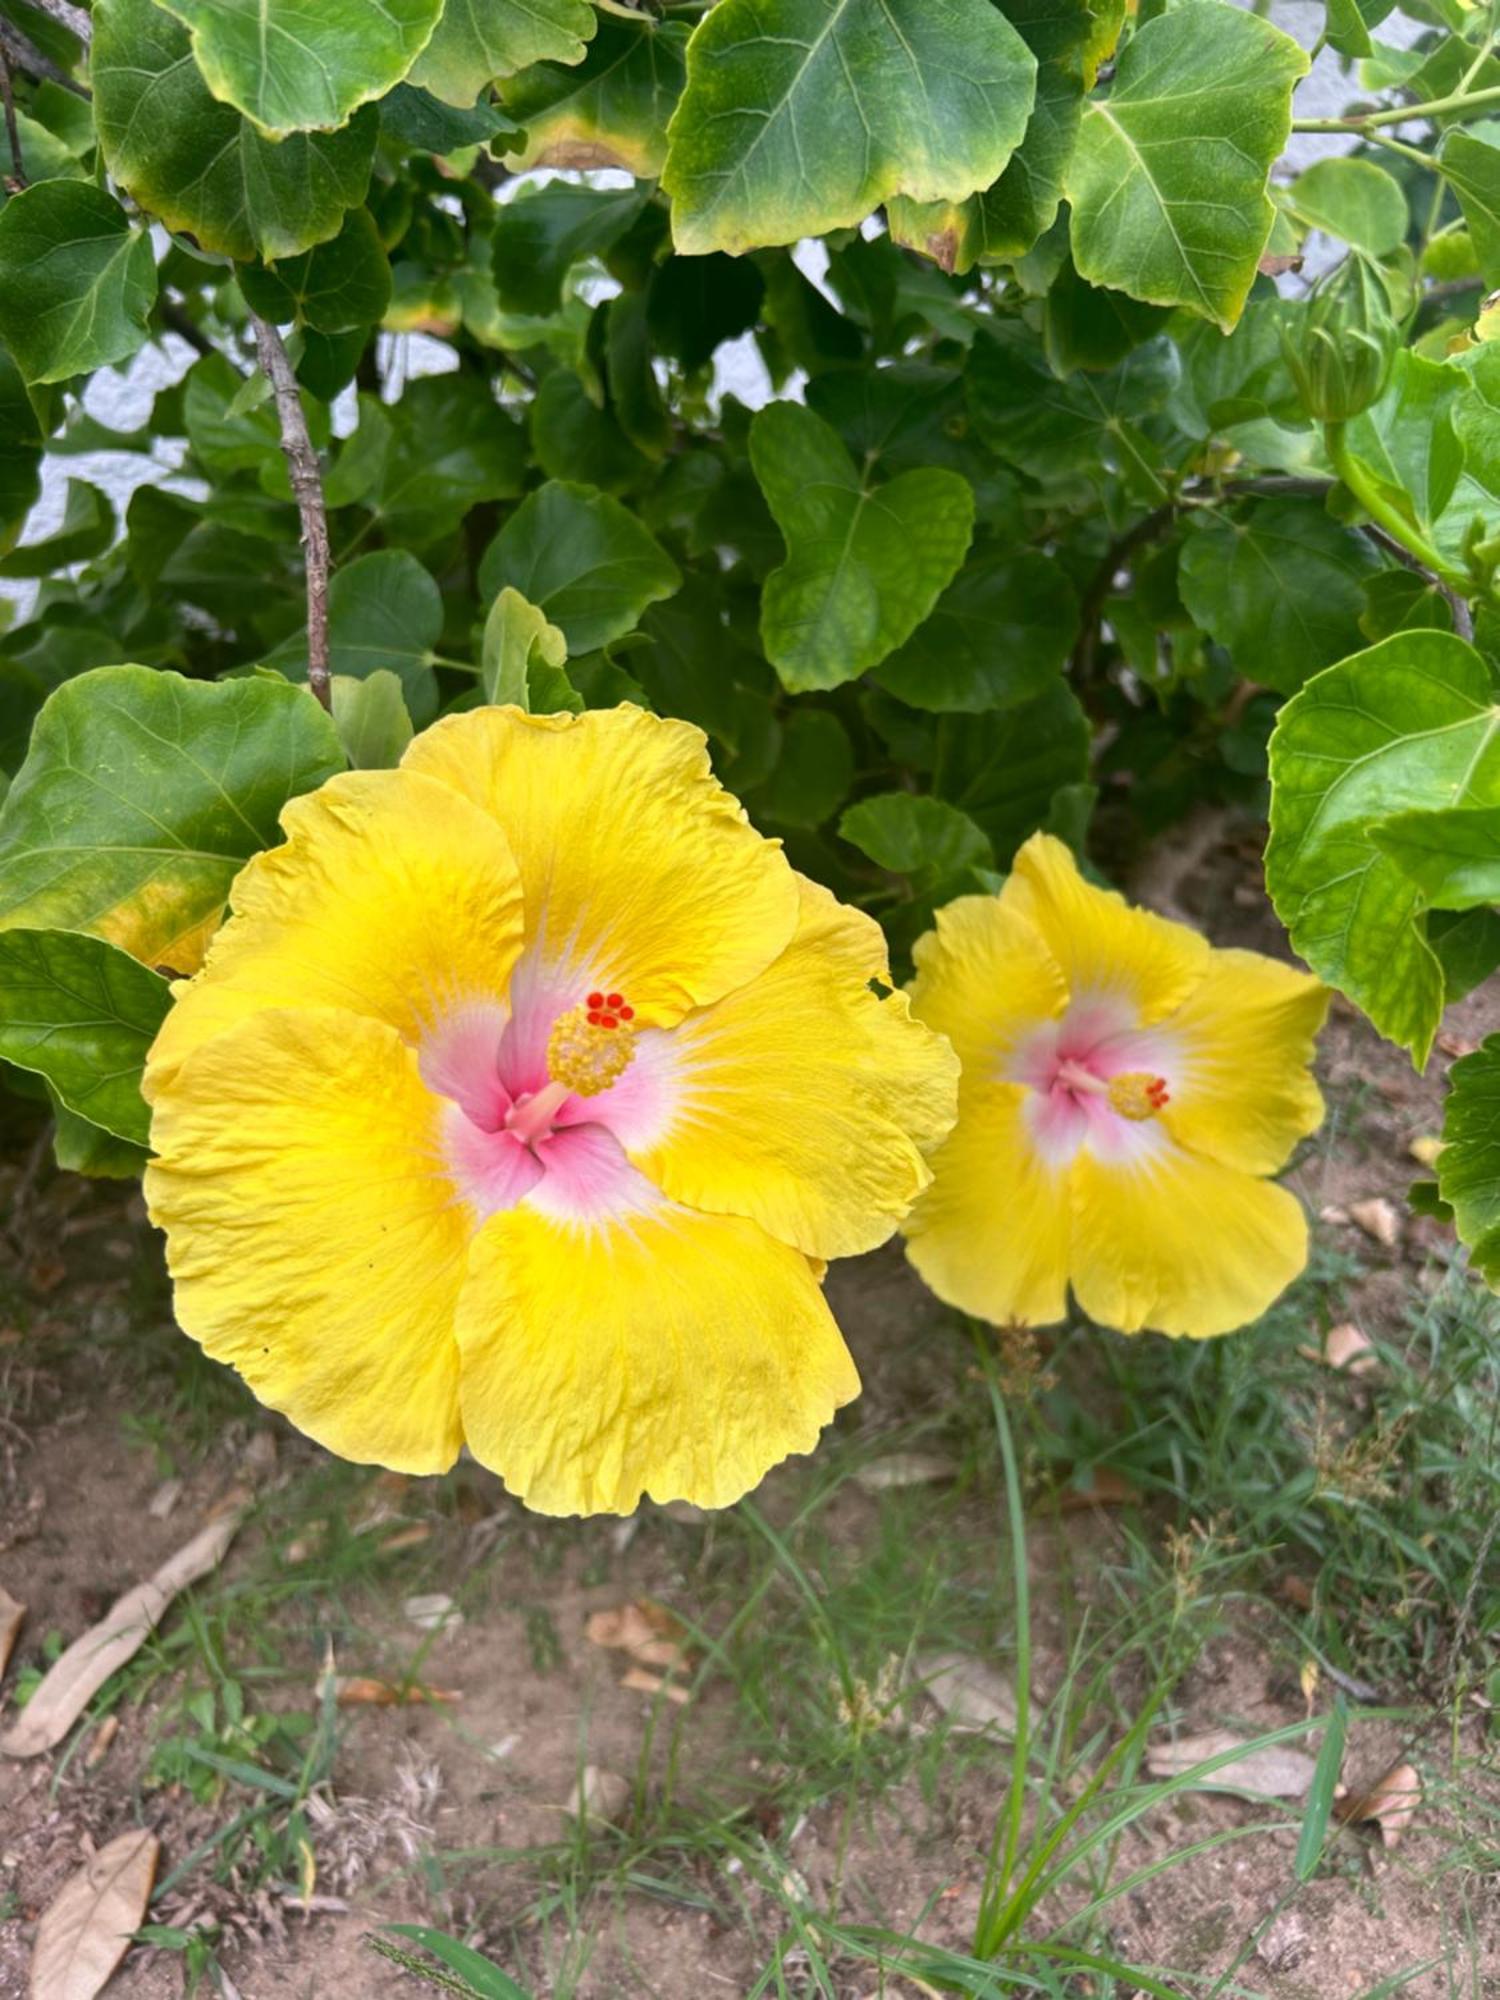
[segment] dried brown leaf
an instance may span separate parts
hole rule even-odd
[[[83,1760],[84,1770],[89,1771],[95,1770],[107,1754],[119,1730],[120,1720],[118,1715],[112,1713],[103,1717],[91,1736]]]
[[[1349,1215],[1354,1224],[1385,1249],[1396,1248],[1400,1238],[1400,1220],[1393,1204],[1382,1195],[1349,1205]]]
[[[160,1848],[155,1835],[139,1828],[118,1836],[95,1854],[84,1868],[72,1877],[44,1913],[38,1927],[31,1969],[30,2000],[95,2000],[127,1951],[131,1935],[144,1920]]]
[[[1321,1352],[1308,1346],[1300,1346],[1298,1352],[1305,1359],[1321,1362],[1333,1370],[1355,1376],[1368,1375],[1378,1370],[1379,1360],[1367,1335],[1353,1322],[1345,1322],[1330,1328],[1325,1335]]]
[[[617,1820],[624,1810],[631,1796],[631,1785],[623,1776],[602,1767],[585,1765],[563,1808],[574,1819],[587,1819],[606,1823]]]
[[[27,1607],[12,1597],[0,1586],[0,1675],[2,1677],[26,1614]]]
[[[954,1651],[918,1655],[913,1663],[914,1676],[927,1694],[944,1712],[953,1730],[982,1732],[993,1729],[1013,1734],[1017,1719],[1014,1689],[1009,1678],[983,1660]]]
[[[1337,1808],[1339,1817],[1347,1823],[1373,1822],[1377,1824],[1383,1846],[1388,1849],[1396,1848],[1423,1803],[1420,1775],[1410,1763],[1400,1762],[1388,1769],[1368,1790],[1345,1799]]]
[[[383,1707],[431,1704],[453,1704],[462,1699],[458,1691],[437,1689],[418,1682],[392,1683],[369,1677],[334,1675],[333,1682],[336,1704],[342,1707],[369,1705]]]
[[[939,1482],[953,1478],[957,1470],[955,1461],[948,1455],[915,1451],[891,1453],[864,1464],[852,1474],[853,1483],[868,1491],[874,1492]]]
[[[1303,267],[1304,259],[1300,253],[1277,253],[1268,251],[1262,254],[1258,262],[1257,269],[1260,274],[1273,277],[1288,273],[1300,272]]]
[[[15,1724],[0,1740],[0,1754],[21,1758],[33,1756],[58,1744],[107,1678],[133,1657],[179,1592],[217,1566],[237,1531],[243,1513],[238,1508],[210,1521],[147,1580],[122,1596],[101,1621],[72,1643],[52,1666]]]
[[[592,1613],[584,1624],[587,1641],[602,1648],[623,1650],[638,1665],[650,1668],[668,1668],[685,1664],[689,1657],[685,1626],[669,1609],[650,1599],[638,1599]]]
[[[1252,1750],[1203,1777],[1192,1789],[1220,1792],[1251,1793],[1264,1797],[1302,1798],[1310,1787],[1316,1767],[1313,1758],[1291,1746],[1282,1744]],[[1200,1764],[1241,1746],[1243,1740],[1231,1731],[1215,1730],[1162,1743],[1148,1749],[1146,1763],[1149,1774],[1160,1779],[1179,1776]]]
[[[1063,1515],[1116,1506],[1131,1506],[1139,1504],[1140,1494],[1119,1472],[1108,1466],[1092,1467],[1089,1486],[1086,1490],[1073,1487],[1063,1490],[1058,1496],[1058,1508]]]
[[[406,1618],[420,1629],[433,1632],[440,1632],[463,1624],[463,1614],[457,1609],[452,1598],[444,1593],[422,1593],[407,1598],[403,1604],[403,1612]]]
[[[677,1683],[669,1681],[643,1667],[632,1667],[622,1676],[620,1687],[652,1695],[663,1693],[671,1700],[680,1705],[689,1701],[689,1690]]]

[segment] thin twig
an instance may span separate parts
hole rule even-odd
[[[38,81],[52,80],[86,101],[91,97],[91,92],[31,43],[29,39],[4,19],[0,17],[0,48],[18,71]]]
[[[310,690],[331,714],[328,627],[329,542],[321,476],[291,364],[277,329],[259,316],[251,314],[262,369],[272,386],[280,423],[281,443],[301,519],[305,563],[307,618],[308,676]]]
[[[0,97],[3,101],[4,118],[11,160],[11,173],[6,179],[13,193],[24,190],[28,184],[26,178],[14,100],[11,62],[8,52],[0,45]]]
[[[1092,667],[1105,605],[1127,557],[1168,531],[1177,516],[1177,505],[1168,503],[1156,509],[1112,541],[1084,593],[1080,609],[1080,627],[1072,658],[1072,669],[1080,679],[1087,679]]]

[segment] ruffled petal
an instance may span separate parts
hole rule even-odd
[[[647,1196],[643,1207],[590,1228],[555,1220],[529,1205],[492,1217],[474,1243],[458,1316],[463,1420],[470,1447],[530,1507],[545,1514],[631,1513],[642,1496],[723,1508],[741,1497],[786,1455],[810,1451],[837,1408],[859,1393],[856,1372],[807,1259],[745,1220],[696,1215]]]
[[[501,1000],[524,936],[520,882],[509,848],[493,819],[430,778],[408,771],[360,771],[339,776],[283,810],[286,844],[254,858],[238,876],[230,894],[234,914],[215,938],[202,970],[180,992],[151,1052],[145,1085],[148,1098],[161,1091],[193,1049],[266,1007],[330,1006],[384,1022],[414,1044],[470,1003]]]
[[[264,1011],[199,1048],[158,1091],[145,1189],[150,1217],[165,1231],[178,1320],[212,1357],[235,1366],[260,1400],[340,1456],[426,1475],[451,1466],[462,1443],[454,1321],[472,1223],[438,1162],[443,1104],[420,1083],[416,1057],[391,1027],[348,1012]]]
[[[1244,950],[1213,951],[1204,979],[1170,1024],[1180,1054],[1173,1075],[1173,1097],[1163,1121],[1183,1146],[1247,1173],[1266,1174],[1280,1169],[1298,1141],[1317,1129],[1324,1115],[1323,1099],[1309,1068],[1331,996],[1318,979],[1281,962]]]
[[[1190,928],[1129,905],[1119,893],[1099,888],[1084,879],[1068,846],[1053,836],[1038,832],[1021,847],[1001,895],[1006,908],[1029,921],[1041,935],[1064,977],[1072,1001],[1117,1003],[1136,1026],[1159,1021],[1182,1005],[1205,975],[1210,949],[1205,939]]]
[[[665,1025],[747,983],[778,957],[793,935],[799,910],[795,879],[779,845],[755,833],[739,804],[712,777],[704,735],[688,725],[626,706],[576,715],[537,716],[512,708],[487,708],[445,718],[412,742],[402,767],[435,778],[489,812],[503,829],[521,870],[529,938],[577,1005],[580,984],[621,991],[643,1025]]]
[[[958,1125],[932,1159],[933,1181],[905,1226],[908,1257],[930,1288],[947,1303],[997,1324],[1047,1325],[1065,1317],[1071,1228],[1068,1167],[1051,1164],[1032,1138],[1023,1107],[1030,1094],[1019,1085],[965,1082],[960,1093]]]
[[[827,890],[799,878],[801,917],[793,942],[760,977],[659,1039],[669,1045],[670,1076],[658,1093],[665,1121],[654,1140],[631,1154],[643,1171],[672,1197],[702,1211],[748,1217],[785,1242],[822,1259],[857,1254],[887,1240],[931,1176],[925,1158],[950,1130],[956,1110],[957,1059],[940,1037],[913,1019],[904,994],[878,998],[869,982],[891,976],[882,933],[868,917],[840,905]],[[626,1136],[640,1112],[628,1074],[622,1086]],[[609,1094],[595,1101],[599,1118],[613,1125]]]
[[[935,930],[924,935],[913,948],[916,975],[908,989],[916,1017],[951,1040],[968,1078],[993,1078],[1005,1072],[1014,1051],[1041,1023],[1060,1017],[1068,1003],[1068,986],[1040,931],[1000,896],[961,896],[937,912]]]
[[[1153,1146],[1140,1148],[1128,1164],[1101,1162],[1084,1151],[1071,1167],[1073,1223],[1072,1282],[1080,1307],[1096,1322],[1128,1333],[1150,1328],[1168,1334],[1207,1337],[1229,1332],[1258,1318],[1306,1265],[1308,1242],[1307,1221],[1299,1202],[1284,1188],[1182,1150],[1162,1131]]]

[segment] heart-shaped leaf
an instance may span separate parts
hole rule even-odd
[[[67,930],[0,929],[0,1057],[46,1078],[68,1109],[122,1139],[144,1146],[149,1133],[149,1114],[138,1087],[145,1057],[171,1002],[167,982],[127,953],[97,937]]]
[[[132,227],[120,204],[106,191],[80,179],[42,181],[11,197],[0,211],[0,334],[28,383],[52,383],[130,358],[147,339],[146,319],[158,291],[155,260],[149,235]]]
[[[666,552],[626,509],[609,496],[585,486],[554,479],[527,497],[485,552],[478,572],[482,596],[495,599],[508,584],[521,594],[564,634],[570,655],[594,651],[633,630],[649,605],[671,596],[681,586],[681,574]]]
[[[598,20],[587,0],[447,0],[437,27],[410,80],[447,103],[467,109],[493,80],[515,74],[540,61],[570,64],[581,61]]]
[[[159,1853],[159,1841],[148,1829],[133,1828],[104,1845],[68,1882],[40,1918],[31,1968],[30,2000],[92,2000],[105,1988],[146,1914]]]
[[[750,453],[755,474],[787,546],[787,561],[767,579],[761,606],[761,637],[766,654],[789,689],[833,688],[876,665],[912,635],[959,569],[972,536],[974,493],[963,476],[938,466],[909,471],[877,488],[861,477],[833,428],[806,408],[784,402],[761,410],[750,429]]]

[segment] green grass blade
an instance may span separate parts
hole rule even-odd
[[[1306,1883],[1317,1869],[1325,1846],[1333,1803],[1343,1757],[1347,1726],[1347,1704],[1340,1695],[1335,1702],[1318,1756],[1309,1792],[1295,1859],[1295,1875],[1299,1883]]]
[[[483,2000],[533,2000],[531,1996],[488,1958],[451,1936],[426,1926],[407,1924],[391,1924],[382,1927],[383,1931],[400,1936],[421,1946],[445,1967],[465,1980]]]

